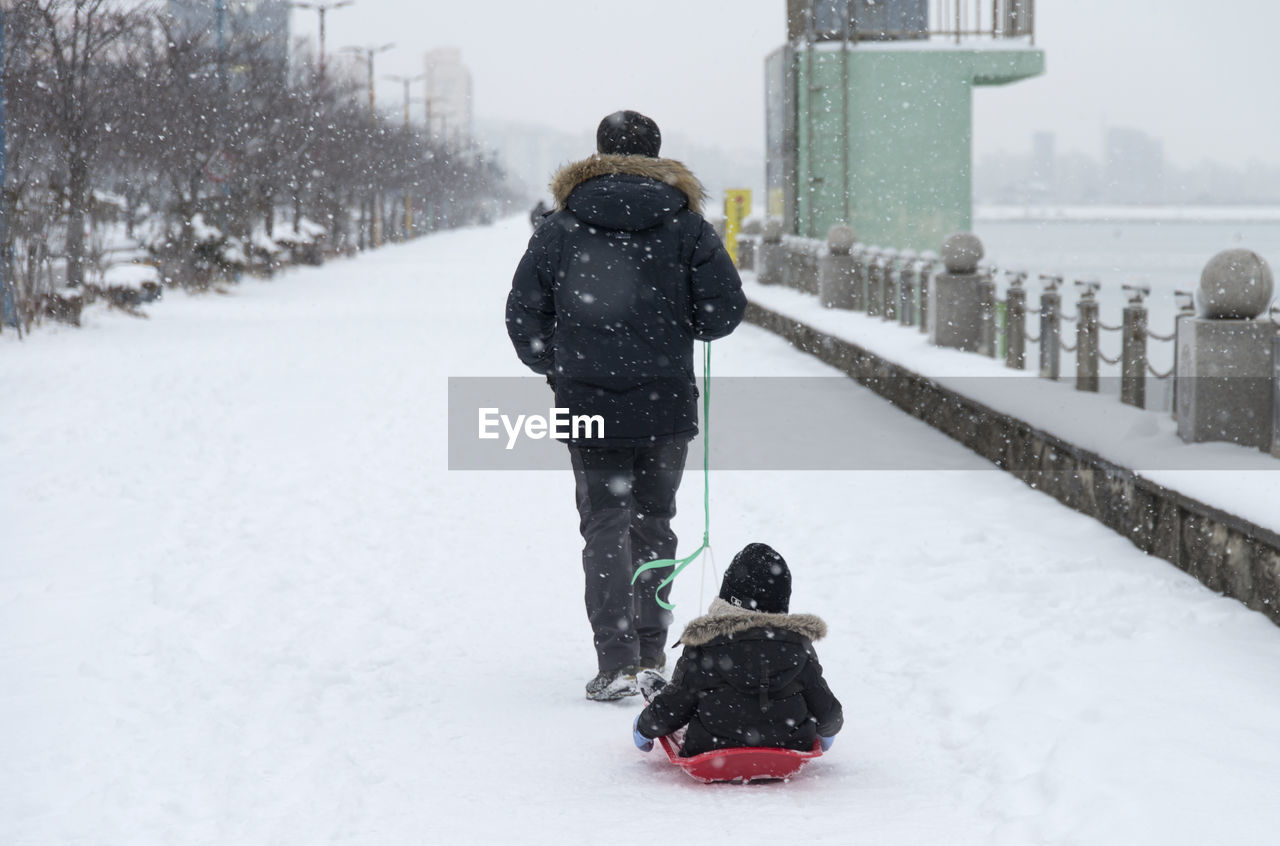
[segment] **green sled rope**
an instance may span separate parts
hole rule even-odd
[[[648,562],[636,570],[631,581],[633,586],[642,574],[650,570],[668,567],[673,567],[672,571],[655,589],[655,600],[659,606],[669,611],[674,609],[674,605],[663,600],[659,594],[662,588],[672,583],[679,574],[705,551],[710,552],[709,470],[710,442],[710,410],[711,386],[710,342],[703,342],[703,425],[704,447],[704,533],[701,545],[689,556],[679,559],[661,559]]]

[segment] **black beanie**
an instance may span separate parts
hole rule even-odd
[[[751,543],[735,556],[724,575],[719,597],[733,605],[746,609],[770,613],[784,613],[788,612],[791,587],[791,575],[783,557],[765,543]]]
[[[650,118],[635,111],[626,110],[616,112],[605,117],[597,128],[597,151],[602,154],[631,155],[658,157],[661,145],[661,133],[656,123]]]

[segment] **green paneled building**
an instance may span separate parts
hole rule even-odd
[[[946,235],[971,228],[972,88],[979,85],[1002,85],[1043,73],[1044,53],[1033,46],[1033,0],[874,0],[788,0],[788,44],[769,56],[766,65],[768,214],[784,218],[788,232],[822,238],[833,223],[849,223],[859,234],[861,242],[896,248],[936,249]]]

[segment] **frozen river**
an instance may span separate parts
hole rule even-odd
[[[1093,221],[1053,220],[1043,221],[1000,221],[978,216],[973,230],[983,240],[988,261],[1003,269],[1028,271],[1028,305],[1038,306],[1041,273],[1063,275],[1063,302],[1068,314],[1073,314],[1078,291],[1073,282],[1080,279],[1101,282],[1099,298],[1102,322],[1118,326],[1128,296],[1121,285],[1146,285],[1152,290],[1148,302],[1150,331],[1163,335],[1171,334],[1177,308],[1174,290],[1195,291],[1205,263],[1217,252],[1231,248],[1248,248],[1260,254],[1271,264],[1273,272],[1280,267],[1280,220],[1269,222],[1244,222],[1196,220],[1155,222],[1138,220]],[[1171,344],[1152,341],[1148,347],[1153,366],[1163,371],[1171,364]],[[1121,344],[1118,333],[1103,333],[1103,351],[1114,358]],[[1064,374],[1074,365],[1064,356]],[[1038,334],[1038,325],[1030,324],[1031,331]]]

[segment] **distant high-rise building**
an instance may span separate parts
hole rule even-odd
[[[1032,144],[1031,177],[1034,184],[1034,194],[1045,197],[1052,196],[1057,189],[1056,138],[1054,132],[1040,131],[1033,134]]]
[[[223,44],[234,58],[236,47],[252,42],[261,44],[263,56],[269,61],[278,62],[282,73],[286,70],[289,57],[290,29],[290,3],[286,0],[223,0],[221,28]],[[219,36],[218,3],[214,0],[167,0],[167,12],[177,25],[178,31],[191,37],[202,36],[209,47],[217,48]]]
[[[1163,146],[1160,140],[1138,129],[1123,127],[1108,127],[1105,132],[1104,147],[1105,196],[1110,202],[1143,204],[1163,202],[1164,198],[1164,172],[1165,168]]]
[[[438,139],[455,148],[464,148],[471,143],[473,128],[472,80],[470,72],[462,62],[460,49],[454,48],[440,48],[428,52],[425,57],[427,115],[429,132],[433,138]]]

